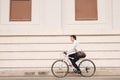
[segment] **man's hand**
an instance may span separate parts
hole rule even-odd
[[[62,52],[66,55],[67,55],[67,52]]]

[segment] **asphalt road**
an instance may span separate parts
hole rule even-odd
[[[82,77],[68,77],[62,78],[48,77],[0,77],[0,80],[120,80],[120,76],[94,76],[96,77],[93,77],[89,78],[91,77],[86,78]]]

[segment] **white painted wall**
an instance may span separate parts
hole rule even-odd
[[[15,35],[20,34],[20,35],[24,34],[22,35],[28,34],[33,35],[44,34],[48,35],[46,34],[58,34],[62,33],[61,26],[61,0],[33,0],[32,3],[32,21],[30,22],[17,22],[11,21],[10,23],[9,18],[9,7],[10,2],[9,1],[11,0],[0,0],[0,6],[1,4],[0,10],[1,14],[0,12],[0,23],[1,25],[0,34],[5,35],[10,35],[10,34],[12,35],[17,34]]]
[[[19,34],[24,34],[22,35],[29,34],[27,35],[32,34],[30,35],[36,34],[34,35],[43,34],[47,35],[50,34],[73,34],[71,33],[82,34],[118,34],[119,32],[120,27],[119,26],[119,15],[120,17],[119,11],[120,13],[119,6],[119,0],[98,0],[98,20],[94,21],[75,21],[74,17],[75,15],[74,0],[36,0],[32,1],[32,21],[30,22],[9,22],[9,1],[11,0],[0,0],[0,18],[0,24],[1,28],[0,30],[0,34],[7,34],[5,35],[12,34],[10,35]]]
[[[120,31],[120,10],[119,5],[120,7],[120,0],[113,0],[112,4],[113,2],[113,26],[119,33]]]
[[[112,16],[113,18],[112,11],[112,0],[98,0],[98,20],[88,21],[90,20],[86,21],[75,21],[75,7],[74,9],[75,4],[74,0],[63,0],[62,3],[63,3],[62,6],[62,12],[63,16],[62,18],[64,29],[67,34],[70,33],[74,33],[72,32],[80,34],[78,33],[89,33],[87,34],[91,33],[95,33],[93,34],[100,33],[107,33],[112,31],[113,30],[112,27],[113,27],[112,24],[113,24],[112,21]]]
[[[74,0],[32,0],[32,21],[30,22],[9,22],[9,1],[11,0],[0,0],[0,69],[6,68],[9,69],[12,67],[21,68],[19,67],[24,68],[28,67],[32,68],[37,67],[50,67],[54,60],[55,60],[60,57],[60,53],[66,49],[67,49],[67,47],[71,45],[69,41],[69,35],[72,34],[77,34],[78,36],[78,41],[80,42],[82,49],[88,54],[87,58],[93,59],[97,67],[120,67],[120,63],[119,65],[120,59],[120,23],[119,25],[120,17],[120,0],[98,0],[98,20],[96,21],[75,21],[74,18]]]

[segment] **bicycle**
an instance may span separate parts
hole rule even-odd
[[[69,56],[64,54],[64,55],[63,59],[57,60],[54,62],[53,63],[51,69],[52,73],[55,77],[62,78],[66,76],[67,76],[68,72],[69,74],[70,67],[73,68],[72,64],[69,59],[69,58],[73,59],[74,58],[70,57]],[[78,63],[80,64],[78,65],[81,71],[80,75],[83,77],[91,77],[95,74],[96,70],[96,67],[93,61],[92,60],[83,58],[84,59],[79,59],[82,60]]]

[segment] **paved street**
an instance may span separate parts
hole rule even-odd
[[[0,77],[0,80],[120,80],[120,76],[96,76],[94,77],[90,77],[92,78],[87,77],[89,78],[77,77],[68,77],[62,78],[48,77]]]
[[[120,80],[120,69],[113,69],[115,70],[111,69],[97,69],[97,70],[94,76],[93,77],[89,77],[85,78],[87,77],[82,77],[78,74],[72,73],[72,72],[68,74],[65,78],[55,78],[51,72],[45,72],[31,71],[32,72],[22,71],[23,72],[19,71],[21,72],[18,71],[14,72],[16,71],[11,72],[13,71],[5,72],[4,71],[2,72],[1,70],[0,75],[0,80]]]

